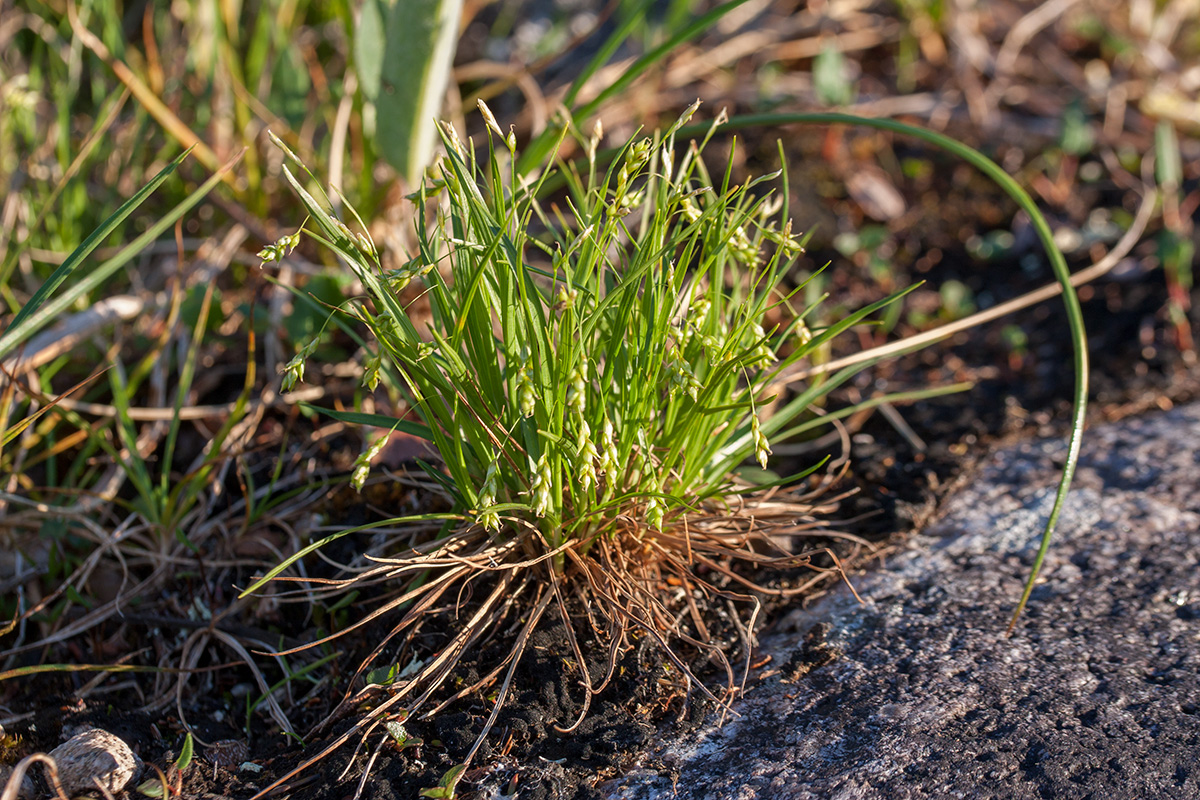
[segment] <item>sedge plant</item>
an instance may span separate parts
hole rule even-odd
[[[811,427],[813,402],[869,364],[837,372],[786,397],[768,390],[778,377],[903,294],[899,293],[822,328],[810,329],[796,299],[804,287],[780,288],[803,244],[787,218],[786,186],[777,194],[766,187],[781,173],[735,185],[730,170],[710,175],[702,154],[720,119],[697,141],[677,141],[677,132],[697,109],[693,105],[665,134],[631,139],[607,169],[597,168],[598,131],[579,140],[589,157],[585,166],[560,165],[566,196],[551,205],[538,200],[550,168],[534,181],[500,165],[518,162],[515,142],[482,106],[490,134],[481,160],[447,128],[442,131],[446,153],[433,178],[415,193],[419,247],[406,264],[386,269],[366,229],[354,230],[333,216],[316,180],[289,150],[286,176],[309,214],[308,233],[352,268],[366,295],[338,309],[367,329],[364,383],[369,390],[386,381],[406,395],[412,412],[399,418],[325,410],[336,418],[425,437],[439,457],[421,466],[453,502],[451,513],[379,522],[394,527],[406,520],[427,533],[398,540],[396,556],[377,558],[345,584],[386,583],[394,593],[338,636],[395,611],[400,617],[357,672],[361,678],[388,646],[407,653],[430,613],[473,593],[438,647],[350,730],[300,768],[315,763],[355,734],[374,731],[389,714],[432,714],[449,702],[501,680],[488,721],[464,763],[471,760],[501,708],[530,634],[551,608],[561,621],[584,692],[574,730],[634,639],[650,637],[688,684],[723,703],[737,684],[726,653],[737,646],[707,628],[696,597],[737,601],[750,610],[741,645],[747,658],[759,596],[804,592],[812,579],[765,587],[743,566],[808,567],[824,573],[794,542],[817,527],[818,480],[765,502],[754,499],[758,486],[738,476],[748,464],[766,468],[773,438]],[[508,656],[485,678],[435,705],[432,699],[468,648],[515,623],[519,630]],[[693,676],[681,648],[689,646],[725,669],[730,693],[720,699]],[[245,591],[253,592],[314,549],[360,528],[328,536],[295,554]],[[419,319],[400,292],[419,281],[431,310]],[[285,369],[285,388],[302,379],[311,348],[303,347]],[[364,451],[352,480],[360,486],[386,435]],[[607,672],[592,676],[582,652],[590,647],[607,654]],[[355,686],[340,707],[361,707],[372,694]],[[271,261],[295,245],[295,236],[263,253]]]

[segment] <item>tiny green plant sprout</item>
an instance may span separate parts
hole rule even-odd
[[[287,148],[286,175],[308,213],[307,232],[353,270],[365,294],[337,310],[366,330],[363,370],[367,390],[385,381],[408,398],[409,412],[399,417],[324,411],[335,418],[424,437],[438,456],[421,467],[452,502],[451,513],[394,519],[328,536],[289,558],[245,591],[251,593],[330,540],[384,524],[398,532],[394,551],[345,581],[358,587],[386,583],[393,591],[348,631],[395,612],[399,618],[361,667],[339,708],[369,708],[365,718],[299,768],[315,763],[357,734],[386,746],[389,713],[419,721],[464,696],[486,697],[492,711],[463,763],[470,763],[498,716],[531,635],[545,617],[557,617],[569,651],[563,661],[581,685],[577,717],[559,721],[563,732],[576,729],[634,641],[655,642],[685,686],[725,705],[739,685],[729,654],[748,659],[760,597],[797,595],[837,568],[820,569],[801,541],[819,527],[818,503],[829,503],[819,461],[787,480],[766,472],[772,442],[798,435],[850,411],[813,412],[819,398],[871,364],[870,360],[788,389],[784,377],[848,328],[865,322],[904,291],[820,327],[809,327],[801,287],[782,288],[802,244],[788,219],[786,175],[781,172],[735,185],[730,168],[710,174],[702,156],[723,115],[686,143],[678,133],[697,110],[694,104],[664,133],[629,140],[605,169],[598,164],[599,127],[588,136],[565,124],[555,149],[571,134],[587,156],[576,163],[541,164],[534,179],[501,165],[519,163],[514,140],[483,107],[489,133],[482,159],[445,126],[445,156],[414,196],[419,246],[406,262],[388,269],[356,214],[354,229],[334,217],[319,182]],[[513,644],[491,673],[456,691],[446,686],[464,652],[505,631]],[[723,669],[727,682],[721,698],[694,677],[685,650]],[[371,664],[386,653],[407,653],[403,678],[373,686]],[[720,632],[705,623],[704,607],[713,599],[745,616]],[[416,320],[400,292],[416,281],[430,310]],[[302,380],[312,349],[304,346],[285,370],[285,384]],[[354,483],[362,485],[381,439],[370,445],[355,468]],[[765,567],[791,569],[787,578],[764,585],[754,572]],[[556,172],[565,192],[552,202],[541,200],[548,177]],[[415,639],[435,628],[446,631],[433,648]],[[959,390],[958,386],[913,393],[905,400]]]

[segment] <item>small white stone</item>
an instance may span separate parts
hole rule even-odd
[[[49,754],[57,764],[59,779],[65,792],[71,794],[88,790],[97,790],[97,784],[113,794],[119,793],[142,770],[142,762],[124,741],[115,735],[103,730],[92,728],[78,733],[55,749]]]

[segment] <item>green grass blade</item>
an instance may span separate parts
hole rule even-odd
[[[295,562],[326,545],[347,535],[404,523],[445,520],[462,520],[461,515],[453,514],[436,513],[405,516],[377,521],[333,533],[300,549],[269,570],[264,576],[239,593],[238,598],[240,599],[250,595],[257,591],[280,574]]]
[[[5,356],[81,298],[95,289],[172,226],[180,218],[194,207],[221,181],[235,162],[231,162],[215,173],[203,184],[119,253],[101,265],[61,295],[47,302],[50,292],[39,290],[0,338],[0,359]],[[66,272],[74,271],[82,260],[104,238],[100,235],[81,258],[64,262],[64,268],[69,262],[72,268]],[[90,236],[81,248],[93,240]],[[125,212],[126,216],[132,208]]]
[[[780,433],[773,438],[779,441],[783,441],[812,429],[826,425],[832,421],[850,416],[860,411],[876,407],[887,403],[896,404],[913,402],[970,390],[975,385],[970,382],[961,382],[928,389],[894,393],[883,395],[834,411],[799,424]]]
[[[572,83],[563,99],[562,104],[569,108],[575,103],[579,93],[590,78],[605,65],[622,44],[634,31],[642,21],[655,0],[645,0],[638,8],[627,15],[621,26],[614,31]]]
[[[814,474],[831,460],[831,456],[825,456],[811,466],[799,472],[773,480],[740,488],[716,487],[709,493],[701,496],[699,500],[706,500],[719,497],[732,497],[756,494],[770,488],[795,486],[801,481]]]
[[[190,152],[190,148],[163,169],[86,238],[51,275],[16,315],[0,340],[0,358],[7,354],[15,345],[25,340],[34,331],[22,329],[22,325],[36,312],[57,289],[107,237],[147,199],[177,168]]]
[[[589,115],[608,99],[621,91],[653,65],[660,61],[681,44],[709,30],[725,15],[744,4],[748,0],[731,0],[698,17],[686,26],[676,31],[659,45],[641,57],[613,83],[597,94],[597,96],[579,108],[576,112],[578,116],[585,117]]]
[[[341,422],[403,432],[432,442],[432,433],[428,426],[423,424],[383,415],[359,412],[343,411],[318,407],[302,401],[300,405],[307,410],[316,413],[323,414]]]
[[[820,113],[786,113],[737,116],[730,119],[723,129],[774,127],[789,124],[840,124],[865,126],[915,137],[947,151],[969,163],[995,182],[1029,217],[1048,257],[1056,278],[1063,288],[1063,298],[1071,333],[1075,382],[1068,450],[1052,508],[1044,528],[1038,551],[1022,594],[1009,624],[1010,631],[1014,628],[1029,599],[1047,553],[1077,466],[1085,421],[1088,395],[1088,363],[1087,340],[1080,303],[1070,280],[1070,271],[1046,219],[1028,193],[996,163],[980,152],[943,134],[893,120],[868,118],[843,113],[824,112]],[[680,130],[680,136],[704,135],[707,125],[692,125]]]
[[[744,4],[748,0],[731,0],[694,19],[690,24],[674,32],[658,46],[638,59],[613,83],[601,91],[591,100],[571,112],[576,119],[585,119],[610,98],[621,91],[680,45],[708,30],[719,20],[731,11]],[[528,146],[518,162],[518,171],[526,175],[536,166],[545,164],[560,131],[552,124]]]

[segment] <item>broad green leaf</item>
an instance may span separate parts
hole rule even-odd
[[[1168,120],[1160,120],[1155,130],[1156,178],[1160,185],[1176,190],[1182,182],[1182,161],[1174,124]]]
[[[397,0],[388,11],[384,33],[384,45],[376,101],[376,139],[382,153],[404,178],[409,187],[416,186],[431,160],[437,133],[436,121],[448,83],[458,36],[463,0]],[[371,66],[372,44],[366,46],[367,65]]]
[[[440,800],[453,800],[456,796],[455,788],[462,774],[466,768],[466,764],[454,766],[444,774],[437,787],[423,789],[420,793],[420,797],[433,798]]]
[[[1066,153],[1077,156],[1082,156],[1092,152],[1095,144],[1095,138],[1092,127],[1085,110],[1077,98],[1066,106],[1062,118],[1062,128],[1059,139],[1059,144]]]
[[[374,103],[378,96],[382,77],[384,54],[386,42],[385,29],[390,8],[385,0],[365,0],[355,32],[354,53],[360,87],[365,98]]]
[[[187,733],[179,755],[176,761],[176,766],[181,772],[189,766],[194,756],[194,742],[191,732]]]
[[[300,129],[310,111],[308,103],[312,88],[312,83],[308,67],[300,53],[296,48],[289,47],[282,50],[274,66],[270,97],[271,109],[285,119],[293,129]]]
[[[845,58],[836,45],[831,41],[825,44],[821,51],[814,59],[812,73],[814,88],[818,99],[822,104],[831,106],[846,105],[853,101],[854,89],[846,73]]]

